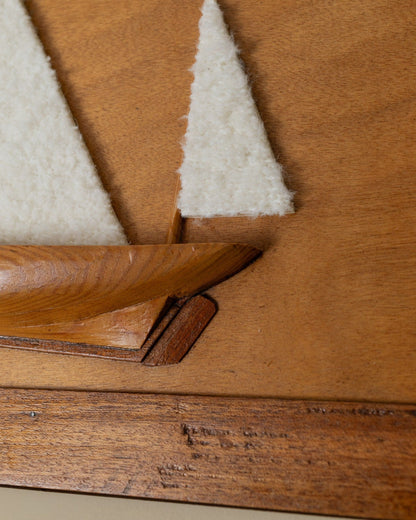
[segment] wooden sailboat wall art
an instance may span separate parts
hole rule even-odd
[[[0,217],[0,346],[140,362],[153,366],[180,362],[217,311],[215,303],[199,293],[241,271],[261,254],[255,247],[239,244],[179,244],[182,219],[188,216],[242,215],[283,214],[292,212],[291,195],[284,185],[281,170],[272,153],[234,44],[215,0],[206,0],[203,4],[189,115],[180,184],[166,245],[129,245],[113,211],[59,90],[58,84],[19,0],[3,0],[0,9],[0,43],[4,53],[0,67],[1,111],[0,134],[0,153],[2,184]]]

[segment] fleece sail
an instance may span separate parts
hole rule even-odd
[[[20,0],[0,0],[0,240],[0,244],[71,245],[120,245],[126,243],[126,238],[112,209],[108,195],[103,188],[78,130],[72,118],[52,69]]]
[[[293,211],[290,193],[283,183],[282,169],[274,157],[264,126],[254,102],[235,44],[229,33],[216,0],[204,0],[199,26],[200,34],[195,63],[193,67],[194,80],[192,86],[190,108],[184,146],[184,158],[180,170],[182,187],[179,197],[178,205],[184,217],[205,217],[247,215],[252,216],[277,214],[282,215]]]

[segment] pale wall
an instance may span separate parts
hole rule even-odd
[[[267,512],[208,506],[188,505],[155,501],[105,497],[4,488],[0,488],[0,520],[145,520],[255,520],[302,520],[308,518],[312,520],[329,519],[329,517]]]

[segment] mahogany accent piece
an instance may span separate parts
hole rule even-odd
[[[198,338],[216,313],[217,310],[215,302],[205,296],[197,295],[186,302],[178,312],[163,333],[156,341],[155,345],[150,351],[143,361],[145,365],[152,366],[169,365],[179,363],[192,347]]]
[[[172,304],[165,314],[150,333],[142,347],[143,357],[142,359],[151,351],[161,337],[164,332],[177,315],[183,303],[185,303],[186,299],[181,299]]]
[[[0,393],[0,429],[2,433],[2,448],[0,452],[0,484],[26,487],[206,503],[382,519],[413,520],[416,515],[416,407],[409,405],[368,404],[349,402],[319,402],[164,395],[2,389]]]
[[[179,209],[175,208],[172,216],[172,220],[169,226],[167,239],[167,243],[181,243],[183,221],[184,220]]]

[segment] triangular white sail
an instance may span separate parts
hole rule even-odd
[[[104,191],[78,130],[73,121],[43,49],[19,0],[0,0],[0,244],[96,245],[125,244],[126,238],[112,209],[108,196]]]
[[[235,44],[229,34],[220,9],[216,0],[205,0],[199,25],[200,35],[196,60],[193,67],[194,81],[192,85],[191,102],[184,148],[184,159],[180,171],[182,188],[177,202],[183,216],[205,217],[245,215],[253,216],[278,214],[282,215],[292,211],[291,194],[283,183],[281,166],[277,163],[270,146],[264,127],[252,98],[247,79],[240,62]]]

